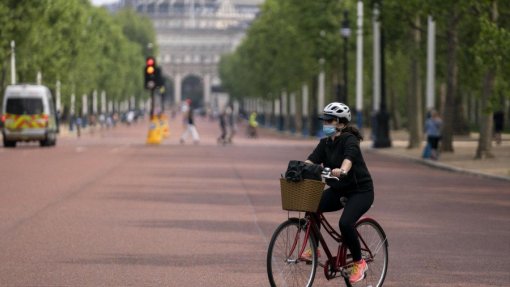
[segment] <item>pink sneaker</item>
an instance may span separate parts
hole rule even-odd
[[[351,270],[351,274],[349,278],[350,283],[355,283],[360,281],[364,278],[365,274],[365,273],[368,269],[368,266],[364,259],[361,260],[357,262],[354,262],[353,266]]]
[[[310,261],[312,260],[312,252],[311,248],[308,248],[303,252],[302,257],[304,259]],[[317,258],[320,258],[321,256],[320,250],[318,248],[316,251],[317,254]]]

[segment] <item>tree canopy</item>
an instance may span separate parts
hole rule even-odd
[[[36,2],[29,0],[6,0],[0,2],[0,63],[1,67],[0,84],[2,91],[10,81],[10,57],[11,51],[10,42],[15,41],[17,83],[35,83],[37,73],[41,71],[43,84],[54,90],[58,79],[61,83],[63,104],[69,106],[71,93],[78,95],[89,94],[95,90],[104,90],[110,100],[125,100],[132,96],[139,98],[144,95],[142,70],[146,56],[157,51],[148,51],[148,43],[155,43],[155,31],[150,20],[130,10],[122,10],[114,14],[101,7],[92,6],[88,0],[41,0]]]
[[[510,27],[510,1],[485,0],[444,1],[439,0],[376,0],[364,2],[363,34],[364,38],[364,99],[372,99],[373,40],[371,23],[375,4],[380,8],[380,21],[385,33],[386,53],[386,92],[389,96],[393,122],[402,121],[404,128],[415,129],[418,122],[409,118],[423,115],[425,106],[419,105],[410,110],[410,103],[419,100],[424,101],[424,96],[416,97],[417,91],[425,91],[425,69],[427,29],[427,19],[429,15],[436,21],[436,82],[435,90],[436,108],[445,116],[445,130],[444,147],[453,149],[450,142],[453,134],[466,132],[470,127],[479,128],[479,121],[472,117],[467,120],[466,102],[481,101],[499,102],[495,98],[509,98],[508,86],[510,55],[508,51]],[[350,67],[354,67],[355,45],[354,37],[348,42],[342,41],[339,31],[344,17],[343,9],[351,13],[350,26],[355,36],[356,1],[318,0],[314,1],[266,0],[262,6],[260,14],[249,29],[245,39],[233,54],[224,56],[220,64],[220,75],[227,90],[235,97],[241,98],[246,97],[269,99],[277,99],[283,90],[298,91],[300,86],[318,75],[319,60],[324,59],[328,86],[326,100],[334,100],[334,79],[342,72],[339,65],[343,60],[340,56],[344,44],[348,43]],[[487,69],[494,69],[494,88],[488,98],[482,97],[483,78]],[[353,88],[355,69],[351,68],[348,72],[349,85]],[[485,112],[490,113],[496,106],[490,103]],[[495,20],[489,16],[495,11],[501,15]],[[349,97],[351,104],[355,98],[351,87]],[[369,104],[365,104],[365,112],[370,112]]]

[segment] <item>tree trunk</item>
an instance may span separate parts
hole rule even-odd
[[[450,16],[447,21],[447,80],[446,95],[443,119],[444,119],[444,124],[441,142],[441,148],[443,152],[454,152],[453,143],[453,130],[455,110],[455,102],[458,86],[457,80],[458,82],[457,50],[457,37],[458,39],[457,23],[455,5],[450,12]]]
[[[390,83],[394,83],[388,87],[390,105],[389,107],[391,118],[392,128],[395,130],[399,130],[401,125],[400,121],[401,123],[400,114],[397,108],[397,96],[395,87],[397,86],[394,79],[390,79]]]
[[[303,96],[302,89],[296,91],[296,107],[295,105],[296,110],[295,119],[296,133],[299,134],[303,131]]]
[[[469,124],[466,116],[466,112],[464,102],[464,97],[460,96],[458,91],[455,100],[454,123],[453,127],[453,131],[455,135],[469,135],[470,131]]]
[[[318,77],[316,76],[312,79],[311,83],[312,82],[311,88],[309,91],[311,107],[309,120],[310,120],[309,124],[310,130],[310,136],[314,137],[316,136],[318,132],[320,127],[317,119],[318,115],[318,91],[317,93],[318,85]]]
[[[492,110],[490,107],[490,98],[493,90],[495,77],[495,72],[493,69],[489,69],[486,73],[484,78],[483,85],[482,95],[481,100],[481,109],[482,113],[480,125],[480,132],[478,142],[478,147],[476,152],[475,159],[493,158],[494,157],[491,151],[492,149],[492,136],[493,125]]]
[[[421,31],[419,30],[420,24],[420,18],[418,15],[415,20],[415,24],[417,28],[413,30],[414,38],[414,50],[411,57],[411,83],[410,92],[408,99],[409,142],[407,148],[415,148],[420,147],[422,139],[423,129],[423,114],[422,110],[423,106],[422,101],[421,72],[420,74],[421,68],[419,56],[421,37]]]
[[[484,77],[482,94],[481,101],[481,105],[482,117],[480,127],[480,131],[478,143],[478,147],[475,155],[475,159],[493,158],[492,149],[493,114],[493,110],[490,101],[494,87],[496,73],[494,68],[489,67]],[[497,2],[493,0],[492,5],[491,21],[496,22],[498,17]]]
[[[340,84],[339,77],[339,73],[337,69],[333,68],[332,72],[331,73],[331,85],[329,85],[330,89],[330,94],[334,96],[333,97],[332,102],[342,102],[341,99],[341,90],[339,90]]]

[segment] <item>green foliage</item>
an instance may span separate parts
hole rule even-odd
[[[134,11],[124,10],[114,15],[102,8],[92,6],[88,0],[40,0],[36,2],[29,0],[5,0],[0,2],[0,64],[3,72],[10,70],[10,40],[16,41],[16,62],[17,82],[35,82],[38,70],[42,73],[44,84],[54,90],[57,79],[62,83],[62,100],[65,106],[70,103],[70,94],[75,93],[79,99],[82,94],[90,94],[94,90],[105,90],[109,100],[125,100],[132,96],[139,98],[144,95],[142,74],[145,58],[150,52],[154,53],[158,50],[147,51],[147,43],[155,43],[155,31],[150,20],[137,15]],[[5,75],[0,81],[2,89],[11,81]]]
[[[473,52],[476,56],[476,62],[477,64],[486,68],[496,69],[500,69],[506,66],[507,69],[503,69],[504,71],[508,71],[508,63],[510,60],[510,50],[507,48],[510,47],[510,32],[506,29],[498,27],[497,23],[491,21],[485,17],[480,17],[480,36],[473,48]]]
[[[338,52],[340,48],[339,30],[340,24],[339,18],[334,15],[341,15],[339,2],[331,0],[305,1],[281,0],[267,0],[262,7],[262,11],[250,28],[244,41],[233,55],[224,56],[220,64],[220,74],[225,87],[234,97],[243,97],[250,96],[270,99],[279,95],[282,90],[296,90],[319,71],[319,59],[324,58],[326,63],[338,62]]]
[[[152,56],[157,54],[157,47],[152,50],[147,47],[149,43],[155,44],[156,33],[151,20],[147,17],[139,15],[131,9],[123,9],[116,14],[116,19],[122,28],[124,34],[130,41],[138,44],[142,49],[143,54],[145,57]],[[137,21],[133,21],[134,18]]]
[[[395,103],[405,122],[407,97],[410,93],[411,73],[411,61],[421,61],[421,83],[424,92],[427,33],[427,16],[432,16],[436,24],[436,93],[439,100],[439,85],[448,82],[458,83],[453,94],[458,100],[466,91],[470,95],[481,95],[483,77],[487,69],[496,69],[494,93],[489,100],[499,102],[501,98],[509,98],[510,58],[510,1],[474,0],[453,1],[435,0],[375,0],[364,2],[364,90],[367,97],[372,89],[372,13],[374,3],[382,4],[380,18],[385,35],[386,47],[386,73],[387,89],[397,96]],[[235,52],[222,58],[220,65],[220,75],[227,90],[235,97],[254,97],[270,99],[280,95],[281,90],[298,91],[302,83],[308,83],[320,72],[319,59],[323,58],[328,76],[338,71],[343,43],[339,33],[343,16],[343,9],[349,9],[351,26],[355,36],[356,0],[337,1],[331,0],[301,1],[285,0],[266,0],[260,14],[248,31],[245,39]],[[354,67],[354,37],[350,39],[350,67]],[[499,16],[496,21],[491,21],[490,14],[496,2]],[[457,79],[448,73],[449,63],[458,68]],[[419,30],[421,39],[419,47],[415,47],[414,34]],[[354,68],[350,68],[349,78],[353,80]],[[456,42],[452,44],[452,35],[456,35]],[[448,54],[453,46],[456,53]]]

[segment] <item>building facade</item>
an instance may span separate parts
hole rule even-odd
[[[159,52],[157,59],[158,64],[162,69],[165,76],[173,82],[174,103],[179,104],[186,96],[183,91],[183,82],[189,77],[198,77],[203,88],[203,97],[200,104],[206,106],[218,106],[218,99],[213,91],[213,87],[220,87],[221,83],[218,72],[218,65],[222,54],[233,52],[240,43],[245,34],[247,29],[258,13],[262,0],[122,0],[121,6],[130,6],[138,12],[151,18],[156,29]]]

